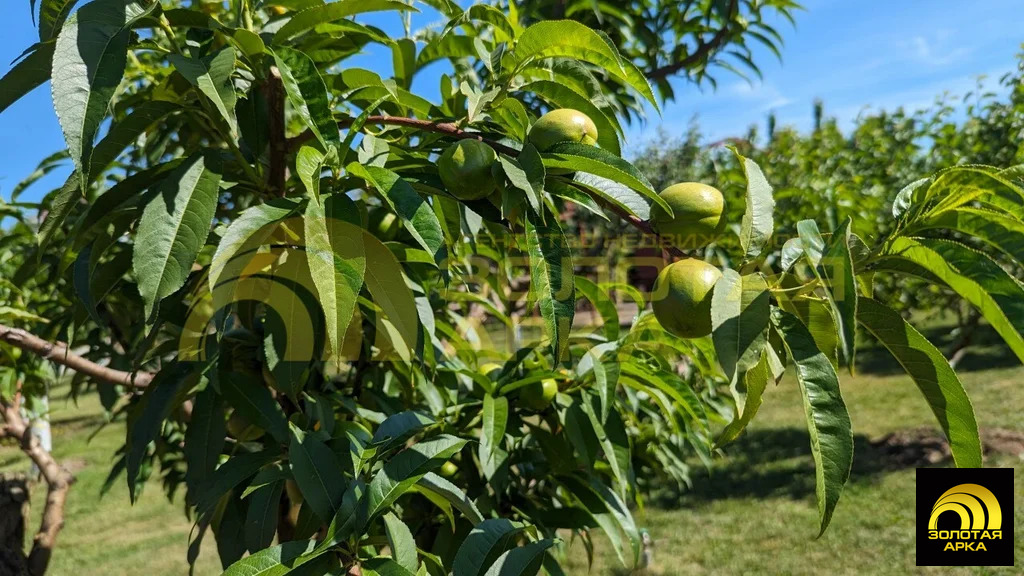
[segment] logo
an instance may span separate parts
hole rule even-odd
[[[917,566],[1014,566],[1013,469],[951,469],[917,468]]]

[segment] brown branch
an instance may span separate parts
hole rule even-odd
[[[410,127],[423,131],[441,133],[459,139],[471,139],[486,143],[497,151],[514,157],[519,155],[519,151],[513,148],[485,138],[479,133],[465,131],[452,122],[437,122],[406,117],[374,115],[367,118],[366,123],[378,125],[390,125]],[[288,148],[293,149],[314,137],[312,131],[307,131],[289,140]],[[356,120],[353,118],[348,118],[338,121],[338,126],[341,130],[351,125]]]
[[[74,480],[72,474],[60,466],[50,453],[43,448],[20,413],[18,397],[12,402],[0,401],[0,411],[6,424],[4,433],[19,440],[21,450],[35,463],[48,487],[46,500],[39,529],[34,537],[32,548],[28,556],[27,564],[30,573],[34,576],[42,576],[47,570],[58,535],[64,524],[64,511],[67,495]]]
[[[285,132],[285,93],[280,73],[278,69],[272,66],[270,70],[270,75],[262,85],[261,89],[267,103],[268,111],[269,155],[269,166],[267,186],[271,193],[280,196],[284,196],[286,191],[288,143]]]
[[[709,55],[712,51],[717,50],[729,35],[730,28],[728,19],[708,42],[699,44],[694,52],[681,60],[649,71],[646,75],[648,79],[659,80],[675,74],[700,62]],[[732,0],[727,13],[727,17],[732,15],[738,9],[738,0]]]
[[[149,372],[142,372],[132,373],[103,366],[70,351],[64,342],[50,342],[24,330],[10,327],[0,324],[0,341],[13,345],[41,357],[101,381],[113,384],[139,388],[144,388],[151,383],[155,375]]]

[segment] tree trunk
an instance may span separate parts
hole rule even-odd
[[[25,526],[29,509],[29,491],[27,478],[23,475],[6,475],[0,474],[0,576],[28,576],[26,558],[24,554],[25,532]]]

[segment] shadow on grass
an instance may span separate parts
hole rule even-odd
[[[726,457],[718,460],[710,472],[699,467],[692,470],[693,486],[681,492],[665,486],[650,489],[650,502],[661,508],[685,507],[717,500],[740,498],[782,498],[801,499],[814,496],[815,490],[815,471],[807,430],[798,428],[749,429],[734,443],[725,448]],[[901,440],[896,444],[882,440],[873,442],[864,435],[854,435],[854,459],[850,483],[872,483],[878,481],[884,473],[906,468],[941,465],[947,458],[943,455],[936,458],[937,449],[941,453],[942,440],[925,437]]]

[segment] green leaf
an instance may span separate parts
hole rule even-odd
[[[744,254],[744,261],[753,261],[759,256],[771,239],[774,228],[774,220],[773,215],[775,203],[772,188],[758,165],[753,161],[740,155],[738,151],[734,150],[735,154],[740,162],[747,182],[746,197],[746,206],[741,225],[740,241]]]
[[[483,406],[481,436],[479,447],[479,455],[484,475],[488,480],[494,477],[498,469],[506,458],[507,454],[503,448],[505,432],[509,416],[509,408],[507,396],[494,397],[490,394],[485,394],[483,401]]]
[[[803,240],[798,236],[787,240],[782,247],[780,257],[780,262],[781,272],[788,272],[797,261],[804,257]]]
[[[621,371],[619,363],[615,360],[605,363],[602,357],[606,352],[618,350],[618,342],[610,342],[595,346],[586,353],[577,365],[576,370],[577,377],[582,378],[592,369],[594,376],[594,382],[600,401],[600,418],[602,422],[606,421],[614,403],[618,384],[618,379]]]
[[[428,416],[414,411],[405,411],[390,416],[382,422],[373,435],[371,442],[377,449],[379,454],[403,443],[417,433],[434,424],[434,420]]]
[[[854,322],[856,306],[856,284],[853,278],[853,265],[849,249],[849,229],[840,228],[828,249],[829,253],[825,253],[826,247],[815,222],[809,219],[798,222],[797,227],[804,253],[811,266],[815,278],[821,283],[825,297],[831,310],[833,320],[837,328],[837,342],[840,355],[852,369],[853,352],[855,343],[855,327]],[[831,291],[834,285],[844,292],[838,296]],[[850,290],[854,291],[851,301]]]
[[[525,222],[526,247],[529,255],[531,274],[531,294],[539,305],[545,328],[556,362],[560,361],[568,348],[569,336],[575,312],[575,292],[572,260],[569,247],[553,215],[549,215],[548,222],[539,221],[540,217],[530,212]]]
[[[918,222],[905,232],[906,236],[932,229],[945,229],[957,231],[986,243],[1012,258],[1020,265],[1024,266],[1024,222],[991,209],[968,207],[961,208],[944,212],[935,217]]]
[[[159,194],[149,202],[144,211],[137,232],[132,265],[138,280],[139,291],[144,301],[146,317],[151,318],[157,304],[164,298],[174,293],[184,285],[199,252],[205,244],[217,207],[221,177],[218,163],[213,155],[205,156],[200,152],[168,176],[161,185]]]
[[[312,199],[319,203],[322,201],[320,192],[321,176],[324,169],[325,156],[320,150],[308,145],[302,145],[295,156],[296,172]]]
[[[185,432],[184,447],[185,460],[187,465],[185,472],[185,481],[194,500],[199,486],[206,482],[217,466],[225,441],[226,431],[224,402],[212,386],[209,385],[195,396],[191,418]]]
[[[385,525],[388,544],[395,562],[411,573],[415,573],[418,567],[418,554],[416,544],[407,525],[392,513],[386,513],[383,518]]]
[[[153,185],[163,181],[167,174],[178,168],[187,158],[180,158],[135,173],[121,181],[93,200],[82,217],[78,219],[71,234],[74,239],[73,249],[81,251],[100,231],[104,231],[109,223],[127,214],[136,214],[156,193],[150,190]],[[65,185],[72,187],[77,186],[77,176]]]
[[[733,441],[747,426],[756,414],[762,402],[762,396],[769,382],[773,377],[769,362],[770,349],[763,349],[759,362],[753,367],[739,376],[735,382],[734,396],[736,400],[736,412],[733,418],[715,441],[715,446],[720,447]]]
[[[317,547],[318,552],[329,549],[337,544],[360,534],[368,518],[366,512],[367,499],[366,484],[361,478],[357,478],[350,483],[343,496],[340,509],[329,525],[321,543]]]
[[[477,56],[473,37],[461,35],[448,35],[437,38],[426,45],[417,57],[417,66],[421,69],[426,65],[436,60],[446,58],[454,59]]]
[[[574,185],[621,209],[625,212],[642,220],[650,220],[650,204],[646,197],[627,186],[606,178],[583,172],[577,172],[572,176]]]
[[[49,321],[42,317],[23,310],[18,309],[7,306],[0,306],[0,318],[5,321],[14,320],[18,320],[45,323]]]
[[[931,182],[931,178],[923,178],[910,183],[900,190],[893,202],[892,213],[894,218],[899,218],[908,211],[912,204],[915,192],[924,185]]]
[[[423,477],[426,473],[438,468],[461,449],[468,441],[447,434],[435,438],[418,443],[399,453],[387,462],[384,466],[374,477],[369,486],[369,515],[371,519],[389,507]]]
[[[265,203],[260,203],[241,212],[228,228],[221,239],[210,265],[209,284],[211,291],[215,290],[222,280],[229,281],[237,278],[251,258],[244,256],[265,244],[277,228],[277,223],[293,214],[298,205],[295,201],[288,199],[281,199]]]
[[[240,499],[246,499],[256,491],[270,486],[279,481],[284,481],[291,478],[291,473],[285,470],[279,465],[275,465],[263,468],[258,472],[245,488],[240,495]]]
[[[397,331],[398,343],[393,340],[392,345],[397,346],[402,343],[410,350],[416,347],[420,334],[420,324],[415,299],[405,282],[405,278],[400,264],[389,249],[369,232],[363,234],[363,245],[367,260],[373,264],[366,267],[365,280],[366,286],[374,300],[378,304]]]
[[[916,384],[935,415],[948,440],[954,461],[958,467],[982,467],[982,449],[978,427],[972,404],[956,374],[940,351],[897,313],[876,300],[863,298],[857,316],[858,321],[889,350]]]
[[[246,380],[245,374],[221,372],[219,376],[220,391],[229,405],[235,409],[245,421],[266,431],[276,440],[282,443],[289,442],[290,437],[288,427],[288,423],[283,411],[261,380]]]
[[[455,556],[452,566],[453,576],[481,576],[497,559],[501,554],[516,544],[516,540],[526,527],[524,524],[510,521],[504,518],[494,518],[485,520],[477,524],[464,539]]]
[[[611,410],[603,422],[599,415],[599,410],[594,410],[594,401],[598,399],[596,395],[584,394],[579,405],[590,421],[597,439],[604,453],[604,457],[612,471],[614,477],[619,488],[620,494],[624,494],[628,488],[631,475],[631,456],[629,442],[623,423],[617,411]]]
[[[855,360],[856,322],[858,299],[858,291],[853,261],[850,249],[852,218],[847,218],[834,233],[831,242],[823,256],[822,266],[828,289],[825,294],[830,297],[836,316],[839,320],[840,349],[847,364],[852,372]]]
[[[334,517],[339,510],[345,490],[342,466],[334,452],[313,434],[304,433],[293,426],[291,430],[291,438],[288,452],[294,478],[305,500],[320,519],[326,522]]]
[[[810,333],[796,316],[776,309],[775,322],[782,334],[786,349],[796,368],[797,377],[802,394],[812,453],[816,468],[816,494],[820,523],[819,538],[827,528],[844,486],[849,477],[853,459],[853,437],[849,414],[840,393],[838,377],[832,365],[827,358],[817,347]]]
[[[39,12],[39,35],[40,41],[45,41],[54,39],[60,31],[69,15],[76,4],[78,0],[41,0]]]
[[[602,483],[594,479],[586,481],[577,476],[573,476],[563,479],[565,487],[582,506],[584,510],[601,528],[613,543],[616,554],[623,567],[629,568],[636,565],[639,556],[641,540],[639,532],[631,515],[623,500]]]
[[[342,0],[334,2],[315,6],[301,11],[296,14],[274,34],[273,44],[279,45],[296,36],[319,25],[362,13],[382,11],[408,11],[419,12],[416,8],[404,2],[397,0]]]
[[[410,38],[397,38],[391,43],[394,79],[401,88],[406,89],[410,88],[413,77],[415,73],[416,48],[416,43]]]
[[[641,71],[627,59],[623,58],[612,43],[590,28],[578,22],[570,20],[549,20],[535,23],[527,28],[520,37],[512,53],[520,67],[530,62],[546,58],[563,57],[586,61],[601,67],[611,75],[634,89],[659,111],[659,105],[648,82]]]
[[[259,62],[263,55],[267,52],[266,47],[261,37],[254,32],[244,28],[229,29],[225,34],[242,53],[247,58],[253,61]]]
[[[0,80],[0,113],[26,94],[50,79],[51,65],[55,48],[55,42],[38,43],[34,50],[10,69]]]
[[[767,342],[768,327],[770,322],[770,296],[767,283],[762,274],[758,273],[741,276],[736,270],[726,269],[713,289],[711,310],[713,331],[712,335],[717,355],[726,376],[730,381],[758,363]]]
[[[316,542],[312,541],[292,541],[259,551],[236,562],[226,569],[222,576],[284,576],[295,573],[304,564],[316,558],[319,554],[313,554]]]
[[[484,576],[535,576],[540,570],[546,551],[558,542],[553,539],[545,539],[512,549],[502,554],[486,572]]]
[[[600,204],[589,194],[576,187],[567,184],[561,180],[552,180],[546,183],[548,187],[547,191],[554,197],[561,198],[578,206],[588,211],[595,216],[607,222],[611,221],[606,212],[606,208]]]
[[[247,549],[252,553],[256,553],[270,546],[276,533],[278,519],[280,512],[280,501],[285,482],[281,479],[255,490],[248,498],[248,504],[245,523],[245,541]]]
[[[94,179],[107,169],[114,160],[127,148],[135,143],[140,135],[144,133],[148,128],[171,113],[182,108],[176,103],[155,100],[144,102],[133,110],[129,115],[119,121],[112,123],[106,134],[94,148],[90,162],[89,177]]]
[[[365,576],[416,576],[416,567],[411,570],[403,566],[391,558],[385,557],[376,557],[367,560],[361,564],[362,574]]]
[[[238,130],[235,118],[236,96],[232,77],[235,66],[235,51],[229,45],[213,55],[202,59],[190,58],[175,54],[168,56],[168,60],[177,70],[184,77],[215,105],[216,109],[230,128],[233,135],[237,134]]]
[[[779,305],[785,311],[798,317],[811,334],[819,350],[827,356],[835,369],[839,369],[838,354],[839,338],[837,324],[831,307],[826,300],[807,296],[801,296],[794,298],[788,298],[780,293],[776,293]]]
[[[59,230],[77,202],[82,199],[79,173],[76,171],[70,175],[61,188],[56,191],[50,204],[50,208],[37,233],[37,243],[40,249],[45,248]]]
[[[623,363],[620,368],[622,374],[630,376],[634,379],[631,383],[635,386],[640,382],[646,382],[654,386],[653,390],[645,387],[648,393],[667,395],[675,403],[674,407],[666,406],[665,415],[666,419],[671,419],[676,411],[674,408],[682,408],[704,429],[708,428],[707,416],[703,405],[688,384],[680,379],[676,373],[662,370],[657,371],[631,363]]]
[[[975,201],[991,204],[1004,209],[1009,213],[1022,216],[1021,206],[1024,201],[1024,190],[995,172],[993,168],[982,166],[956,166],[942,171],[934,177],[932,184],[921,193],[914,193],[914,204],[920,202],[926,216],[933,217],[945,211],[955,209]]]
[[[380,192],[389,205],[401,219],[405,227],[421,247],[434,256],[436,263],[440,266],[446,258],[446,248],[440,223],[432,208],[407,181],[388,169],[374,166],[363,166],[353,162],[345,169],[352,175],[364,179]]]
[[[540,199],[544,191],[545,177],[545,172],[541,157],[534,146],[528,143],[524,147],[518,158],[513,158],[503,154],[499,155],[499,161],[502,168],[514,188],[523,192],[534,211],[540,211]]]
[[[671,215],[672,210],[654,190],[651,184],[643,174],[627,161],[603,149],[578,143],[560,143],[542,155],[545,167],[588,173],[608,179],[623,185],[661,206]]]
[[[352,144],[358,135],[366,136],[363,129],[370,116],[375,112],[381,104],[388,100],[388,96],[383,96],[367,105],[351,124],[349,125],[347,133],[340,147],[340,155],[339,164],[346,164],[348,158],[352,153]]]
[[[576,290],[582,295],[589,300],[602,319],[602,327],[605,337],[609,341],[617,340],[620,332],[619,317],[615,303],[606,291],[602,290],[599,286],[584,276],[577,276],[574,280]]]
[[[471,523],[478,523],[483,521],[483,517],[474,502],[460,489],[451,482],[433,472],[429,472],[417,481],[417,488],[432,493],[449,502],[465,516]]]
[[[59,34],[54,51],[51,82],[53,102],[73,161],[80,174],[83,191],[89,180],[88,172],[95,138],[125,72],[132,25],[136,20],[151,11],[159,3],[152,3],[142,12],[136,3],[127,3],[123,0],[95,0],[85,5],[70,17]]]
[[[948,240],[914,239],[901,237],[893,240],[890,246],[889,255],[876,265],[876,269],[902,272],[900,261],[908,262],[921,268],[950,287],[956,293],[976,307],[1018,357],[1024,362],[1024,336],[1020,333],[1024,323],[1024,287],[985,254]]]
[[[262,468],[277,458],[279,453],[275,450],[268,449],[258,452],[241,452],[234,455],[218,468],[215,472],[200,488],[198,501],[196,507],[197,516],[201,517],[212,511],[223,496],[257,474]]]
[[[304,218],[307,258],[310,271],[325,317],[327,332],[333,356],[340,362],[342,358],[346,335],[353,320],[358,296],[363,285],[366,266],[366,258],[362,245],[363,230],[342,220],[337,214],[344,206],[334,197],[326,197],[322,205],[318,197],[312,197],[308,203]]]
[[[340,135],[330,107],[327,87],[314,62],[306,54],[291,48],[279,47],[274,49],[274,57],[289,101],[300,119],[312,132],[325,148],[330,149],[333,144],[336,148],[340,143]],[[340,2],[332,5],[347,4]]]
[[[456,28],[472,21],[481,21],[492,25],[497,41],[502,42],[514,41],[517,35],[516,31],[505,12],[493,6],[482,4],[477,4],[469,7],[465,12],[454,17],[448,22],[443,30],[442,35],[450,34]]]
[[[187,381],[191,372],[189,367],[181,364],[174,364],[160,371],[146,390],[141,399],[132,409],[128,417],[127,436],[127,480],[131,498],[134,503],[136,496],[136,482],[143,459],[146,455],[149,445],[159,437],[164,422],[174,406],[174,401]]]

